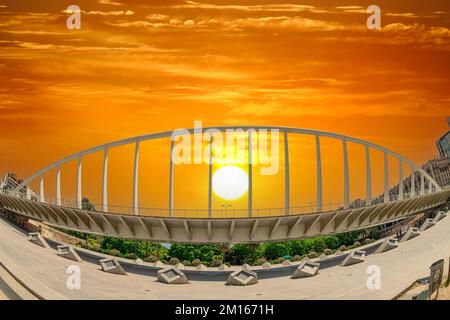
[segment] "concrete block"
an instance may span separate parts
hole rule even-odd
[[[245,263],[246,264],[244,264],[240,267],[245,270],[250,270],[251,266]]]
[[[319,257],[320,260],[326,259],[328,256],[324,253],[322,253]]]
[[[252,285],[258,283],[258,278],[256,273],[252,271],[245,269],[241,269],[243,270],[236,271],[229,275],[229,276],[226,282],[226,285],[239,286],[245,286]]]
[[[157,280],[160,282],[167,284],[188,284],[189,282],[185,274],[177,268],[175,267],[170,267],[158,271],[157,274]]]
[[[341,266],[348,266],[364,262],[365,255],[365,251],[359,250],[354,250],[348,255],[340,265]]]
[[[100,262],[102,269],[105,272],[122,275],[127,275],[127,274],[124,270],[120,264],[116,259],[111,258],[107,258],[105,259],[101,259]]]
[[[286,260],[284,261],[283,261],[282,265],[286,266],[290,266],[292,264],[290,260]]]
[[[83,261],[72,247],[68,245],[58,245],[57,248],[57,255],[64,258],[74,261],[78,262],[82,262]]]
[[[433,226],[434,226],[435,223],[433,219],[427,218],[429,219],[426,219],[420,228],[419,231],[420,232],[424,231]]]
[[[304,259],[297,268],[294,272],[291,277],[291,279],[303,278],[308,277],[312,277],[318,274],[320,266],[320,263],[310,261],[309,259]]]
[[[271,268],[272,265],[268,262],[263,263],[261,266],[264,270],[265,269]]]
[[[207,268],[204,264],[200,264],[196,266],[196,270],[201,271],[206,270]]]
[[[156,262],[152,264],[154,265],[152,266],[156,267],[165,268],[166,266],[166,265],[159,261]]]
[[[380,253],[388,251],[398,247],[398,239],[396,238],[386,238],[380,245],[375,252],[376,253]]]
[[[433,220],[435,223],[438,222],[447,216],[445,212],[441,211],[439,212],[438,213]]]
[[[35,244],[45,248],[48,249],[50,249],[50,247],[46,241],[40,233],[34,232],[36,233],[29,233],[29,241]]]
[[[230,270],[231,268],[227,265],[223,264],[219,266],[218,269],[219,270],[223,271],[226,270]]]
[[[185,265],[181,263],[178,263],[174,266],[178,269],[185,269]]]
[[[408,230],[401,239],[399,243],[407,241],[416,237],[421,234],[418,228],[413,227],[409,229]]]

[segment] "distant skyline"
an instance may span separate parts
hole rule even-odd
[[[420,165],[437,154],[436,141],[448,130],[447,119],[450,108],[450,59],[450,1],[339,1],[327,0],[307,1],[225,0],[219,1],[145,0],[54,1],[46,0],[29,2],[0,0],[0,149],[0,172],[13,171],[23,178],[65,156],[102,143],[148,133],[191,127],[195,120],[202,120],[205,126],[259,124],[310,128],[349,135],[379,144],[403,155]],[[366,7],[375,3],[382,8],[382,31],[366,30]],[[67,30],[65,8],[76,3],[82,10],[81,30]]]

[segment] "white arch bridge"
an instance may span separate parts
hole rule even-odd
[[[248,160],[248,207],[237,215],[235,211],[212,210],[212,165],[213,161],[209,161],[208,180],[208,210],[186,210],[174,209],[174,162],[170,156],[169,191],[169,207],[162,209],[139,208],[139,149],[141,142],[172,137],[169,148],[173,155],[175,135],[201,133],[196,128],[185,130],[183,134],[178,131],[170,131],[140,136],[102,145],[71,155],[40,170],[25,180],[13,191],[0,193],[0,207],[5,210],[56,226],[79,231],[118,237],[167,242],[200,243],[252,243],[296,239],[343,232],[365,228],[401,219],[439,207],[450,198],[450,190],[441,188],[427,173],[411,161],[400,155],[381,146],[359,139],[338,134],[314,130],[287,127],[265,126],[230,126],[226,127],[202,128],[203,132],[238,130],[246,132],[248,159],[251,159],[252,134],[253,130],[275,130],[283,136],[284,160],[284,207],[276,209],[253,208],[253,164]],[[289,139],[290,135],[307,135],[315,137],[316,149],[316,203],[308,209],[290,206],[291,189],[291,180],[289,160]],[[108,205],[108,151],[113,148],[134,143],[134,161],[132,206],[126,209]],[[344,189],[341,204],[329,209],[323,203],[322,188],[322,163],[320,142],[322,137],[336,139],[342,142]],[[103,152],[102,205],[100,211],[84,210],[82,204],[82,157],[98,152]],[[362,145],[365,149],[365,158],[366,198],[361,201],[350,203],[350,185],[347,143]],[[72,161],[77,161],[76,189],[76,202],[66,203],[61,197],[61,166]],[[382,152],[384,156],[384,192],[379,196],[374,198],[372,194],[372,175],[370,149]],[[56,169],[56,193],[54,202],[49,201],[44,192],[44,181],[43,174]],[[399,180],[393,196],[389,184],[389,157],[397,158],[399,166]],[[31,196],[29,185],[39,179],[39,194],[36,198]],[[403,175],[403,165],[411,167],[411,174],[406,180]],[[211,132],[210,154],[212,158],[212,134]]]

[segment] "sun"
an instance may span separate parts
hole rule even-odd
[[[248,176],[246,172],[242,169],[236,166],[224,166],[217,170],[214,174],[212,180],[212,187],[215,194],[224,199],[229,200],[234,200],[239,198],[245,194],[248,190]]]

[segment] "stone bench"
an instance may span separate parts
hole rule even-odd
[[[385,239],[383,243],[379,246],[375,252],[376,253],[380,253],[388,251],[398,247],[398,239],[396,238],[387,238],[389,239]]]
[[[185,274],[177,268],[175,267],[170,267],[160,270],[158,270],[157,275],[157,280],[160,282],[167,284],[188,284],[189,282]]]
[[[365,255],[365,251],[359,250],[355,250],[348,254],[347,256],[342,262],[340,265],[341,266],[348,266],[364,262]]]
[[[420,235],[420,232],[418,228],[414,227],[413,227],[409,229],[408,230],[405,234],[401,239],[400,242],[404,242],[412,239]]]
[[[424,231],[433,226],[434,226],[435,223],[433,219],[428,218],[428,219],[425,220],[425,221],[420,228],[419,231],[420,232]]]
[[[308,277],[312,277],[317,275],[319,271],[320,265],[320,263],[310,261],[309,259],[304,259],[297,268],[294,272],[291,277],[291,279],[303,278]]]
[[[256,273],[247,269],[241,269],[243,270],[236,271],[230,274],[226,282],[226,285],[237,286],[245,286],[252,285],[258,283],[258,277]]]
[[[122,275],[127,275],[123,268],[117,260],[112,258],[108,258],[104,259],[101,259],[100,262],[102,269],[104,272]]]
[[[47,242],[40,233],[34,232],[33,233],[29,233],[29,241],[35,244],[45,248],[48,249],[50,249],[50,247]]]
[[[78,262],[82,262],[83,261],[80,257],[72,247],[68,245],[58,245],[57,248],[57,255],[64,258]]]

